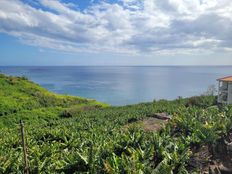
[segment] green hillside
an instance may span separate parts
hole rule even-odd
[[[57,114],[63,111],[64,115],[71,108],[75,111],[80,110],[87,109],[85,108],[92,109],[102,107],[106,107],[109,105],[102,103],[98,102],[94,100],[86,99],[78,97],[64,95],[60,95],[50,92],[38,85],[28,80],[24,77],[19,77],[7,76],[3,74],[0,74],[0,116],[6,116],[1,118],[5,120],[0,123],[0,124],[9,123],[17,121],[18,122],[21,116],[25,119],[29,118],[33,121],[37,121],[34,117],[40,117],[44,116],[44,119],[48,119],[50,115],[51,116],[57,117]],[[10,119],[6,119],[8,116],[18,115],[18,117],[11,117]],[[10,123],[8,126],[12,126]],[[33,117],[33,119],[30,118]]]
[[[16,113],[21,110],[30,110],[43,107],[69,107],[75,105],[103,105],[93,100],[90,100],[78,97],[68,96],[62,95],[58,95],[50,92],[36,84],[30,81],[29,81],[24,77],[18,77],[6,76],[0,73],[0,116],[9,114]]]
[[[162,100],[120,107],[111,107],[92,100],[54,94],[31,82],[21,77],[9,77],[1,74],[0,82],[0,173],[23,173],[23,155],[20,138],[19,125],[19,120],[22,119],[25,124],[28,160],[30,173],[81,173],[138,174],[142,173],[149,174],[170,174],[175,173],[182,174],[203,172],[209,169],[212,161],[225,162],[217,155],[223,147],[219,146],[222,141],[228,136],[232,126],[232,106],[217,106],[215,96],[201,96],[188,98],[184,99],[180,98],[172,101]],[[157,113],[166,113],[172,116],[169,121],[160,121],[149,126],[155,126],[160,125],[159,129],[152,131],[148,131],[145,120],[151,120]]]

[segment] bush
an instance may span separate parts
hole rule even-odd
[[[215,96],[193,96],[195,97],[188,98],[185,104],[186,107],[193,107],[206,108],[217,104],[217,101]]]

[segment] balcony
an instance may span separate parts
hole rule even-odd
[[[228,85],[221,85],[223,86],[219,87],[219,90],[222,91],[228,91]]]
[[[228,97],[227,93],[220,93],[218,97],[218,101],[223,102],[227,102],[228,98]]]

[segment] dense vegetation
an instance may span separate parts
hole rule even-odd
[[[0,173],[23,173],[23,156],[20,137],[19,126],[19,120],[22,119],[25,124],[27,144],[27,150],[30,168],[30,173],[110,173],[108,174],[121,173],[136,174],[143,173],[166,174],[177,173],[181,174],[188,173],[200,173],[201,169],[192,167],[190,161],[196,150],[203,146],[207,146],[215,144],[219,138],[225,136],[232,127],[232,106],[217,106],[215,96],[201,96],[184,99],[180,98],[173,101],[162,100],[121,107],[110,107],[92,100],[88,100],[75,97],[57,95],[49,92],[24,78],[14,77],[8,77],[1,74],[0,81]],[[146,132],[140,125],[126,126],[130,123],[139,121],[160,112],[165,112],[171,114],[172,118],[164,128],[158,132]]]

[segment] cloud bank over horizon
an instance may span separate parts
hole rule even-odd
[[[80,52],[89,52],[93,53],[104,52],[125,54],[132,55],[172,55],[185,54],[189,55],[202,54],[212,54],[218,52],[232,52],[232,0],[141,0],[93,1],[83,9],[79,9],[78,1],[72,2],[53,0],[25,0],[21,1],[17,0],[2,0],[0,3],[0,32],[8,34],[17,38],[23,43],[41,48],[47,48],[60,51],[77,53]]]

